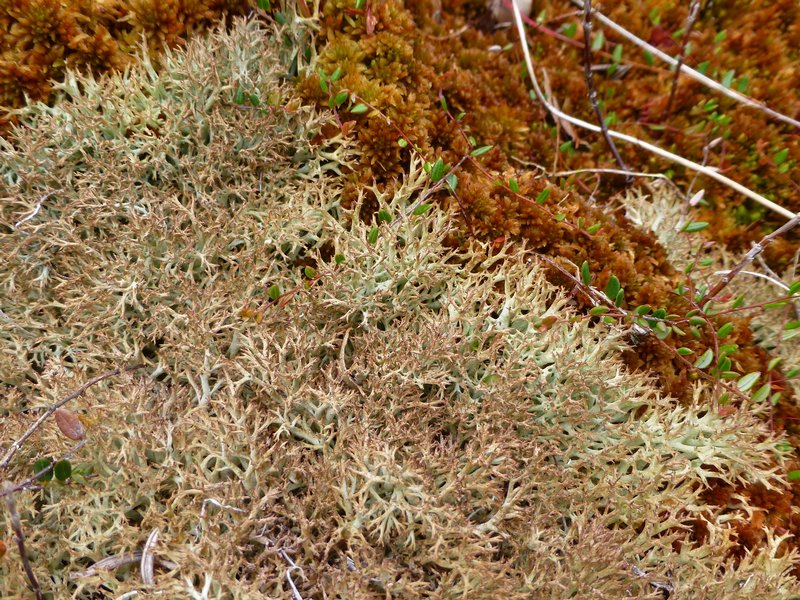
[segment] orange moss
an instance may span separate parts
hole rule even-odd
[[[399,129],[428,160],[454,165],[471,150],[464,137],[473,135],[475,144],[495,147],[474,164],[468,161],[458,170],[457,200],[443,193],[440,200],[458,205],[468,219],[471,232],[484,239],[523,239],[531,249],[546,255],[572,271],[585,260],[590,263],[597,287],[602,289],[613,274],[620,279],[630,306],[646,304],[683,315],[692,307],[673,291],[681,279],[652,235],[637,229],[613,209],[594,205],[578,191],[595,187],[575,177],[562,180],[542,207],[532,200],[549,184],[525,163],[560,168],[614,166],[602,138],[582,135],[567,148],[567,133],[553,123],[540,104],[531,102],[518,51],[507,46],[515,41],[514,31],[489,29],[483,2],[427,1],[368,3],[365,11],[354,11],[350,2],[325,2],[322,32],[319,38],[320,67],[327,77],[338,69],[343,75],[324,92],[317,73],[298,83],[298,92],[306,99],[327,107],[330,95],[346,90],[367,100],[384,115],[339,113],[340,118],[355,132],[362,156],[343,195],[344,204],[352,203],[368,185],[390,190],[408,162],[411,148],[398,145]],[[751,110],[719,99],[716,113],[706,103],[711,93],[682,79],[668,118],[663,120],[672,79],[668,70],[647,66],[639,54],[631,57],[637,64],[624,78],[596,77],[604,110],[618,121],[614,126],[701,161],[703,149],[714,137],[724,137],[721,153],[712,162],[765,195],[785,196],[797,174],[795,164],[780,177],[764,174],[774,172],[769,158],[778,148],[788,147],[791,162],[800,156],[800,147],[782,126]],[[539,69],[547,72],[555,100],[569,113],[594,121],[582,74],[581,51],[549,35],[532,34]],[[705,329],[697,340],[687,336],[662,342],[649,335],[624,355],[631,367],[656,373],[665,391],[687,401],[696,372],[673,351],[677,344],[701,352],[713,345],[713,337]],[[635,3],[626,0],[614,5],[611,16],[641,36],[675,53],[680,48],[671,36],[685,21],[686,7],[670,2]],[[762,235],[763,227],[748,227],[747,219],[762,212],[720,186],[701,181],[716,208],[707,212],[715,238],[736,247]],[[714,29],[707,24],[715,18],[732,30],[736,22],[721,7],[719,16],[704,15],[692,37],[691,65],[708,58],[710,73],[723,67],[724,57],[714,51]],[[756,346],[745,320],[728,341],[740,346],[730,357],[738,372],[767,371],[768,354]],[[752,489],[737,490],[765,509],[770,522],[800,534],[800,523],[792,522],[784,501]],[[777,56],[786,38],[773,43],[731,34],[730,51],[766,44],[780,74],[794,81],[788,61]],[[773,410],[773,426],[798,438],[800,413],[793,401],[785,400]],[[670,167],[628,146],[620,146],[624,159],[632,168],[661,172]],[[736,66],[757,92],[773,98],[756,71],[762,65]],[[797,90],[787,87],[775,102],[775,109],[799,112],[790,102]],[[607,179],[593,196],[613,199],[621,182]],[[573,10],[567,3],[539,2],[551,17]],[[778,262],[785,260],[794,241],[774,245],[770,258]],[[753,529],[739,532],[743,550],[762,540]],[[770,7],[744,18],[763,24],[776,16]],[[573,283],[555,270],[551,281],[572,290]],[[785,31],[795,30],[800,18],[789,17]],[[590,236],[584,229],[591,224],[601,224],[600,231]],[[617,42],[607,31],[606,56]],[[451,115],[464,114],[457,123],[441,107],[443,97]],[[676,171],[676,178],[686,183],[692,175]],[[507,183],[514,178],[520,191],[513,194]],[[795,211],[800,207],[796,200],[783,203]],[[583,307],[586,299],[576,294],[576,302]],[[711,318],[716,328],[725,321]]]
[[[251,6],[249,0],[136,0],[132,2],[113,0],[3,0],[0,4],[0,126],[0,130],[10,122],[6,110],[21,107],[27,100],[47,100],[52,90],[51,81],[63,79],[65,68],[91,69],[97,73],[110,69],[121,69],[128,63],[144,37],[155,56],[165,47],[177,44],[194,28],[212,24],[225,15],[242,14]]]

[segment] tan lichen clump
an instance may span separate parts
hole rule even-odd
[[[423,215],[406,215],[403,210],[430,185],[418,161],[409,162],[405,182],[390,194],[373,188],[368,196],[398,222],[376,226],[339,207],[343,170],[350,162],[348,142],[339,136],[318,147],[307,142],[329,120],[292,100],[282,84],[274,37],[250,21],[167,57],[161,75],[146,64],[107,82],[77,77],[63,85],[72,102],[28,109],[29,124],[0,153],[4,316],[12,326],[2,329],[2,444],[21,436],[42,408],[102,371],[142,361],[148,369],[98,384],[68,406],[85,420],[87,444],[71,459],[78,472],[70,482],[16,494],[33,568],[45,591],[61,599],[160,591],[168,597],[286,598],[292,581],[301,597],[659,598],[661,585],[704,598],[788,598],[798,582],[787,574],[798,558],[773,530],[757,551],[732,565],[736,524],[749,519],[746,501],[721,510],[702,501],[709,478],[782,490],[779,441],[750,409],[722,418],[698,404],[677,407],[640,376],[627,373],[618,358],[622,337],[573,317],[568,301],[520,251],[474,244],[457,253],[444,243],[454,232],[453,215],[434,209]],[[50,421],[17,454],[2,478],[20,482],[40,456],[60,457],[71,447]],[[137,565],[86,574],[98,560],[140,550],[153,530],[159,530],[155,584],[144,587]],[[0,597],[21,597],[28,584],[17,554],[12,550],[0,563]],[[240,87],[259,99],[263,110],[247,109],[232,102]],[[11,540],[8,515],[0,511],[0,537]],[[707,545],[692,546],[698,522],[703,524]]]

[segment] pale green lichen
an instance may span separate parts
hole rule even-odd
[[[748,504],[722,511],[701,498],[709,477],[781,488],[779,440],[750,409],[724,418],[698,404],[678,408],[643,376],[626,372],[618,356],[623,335],[574,319],[567,296],[547,284],[541,268],[518,249],[474,245],[456,252],[446,243],[454,228],[452,216],[438,210],[411,216],[404,211],[429,185],[419,161],[410,163],[405,184],[391,194],[372,189],[372,197],[398,222],[377,226],[338,206],[339,173],[352,154],[341,135],[314,145],[308,142],[330,118],[291,104],[270,33],[244,22],[168,57],[160,74],[144,66],[109,81],[75,78],[70,102],[29,108],[30,123],[2,150],[2,221],[16,224],[47,194],[36,217],[4,231],[3,312],[33,338],[14,328],[2,330],[2,440],[18,439],[34,418],[33,411],[58,399],[97,373],[131,362],[147,361],[147,374],[133,373],[97,385],[69,405],[87,420],[89,440],[72,461],[94,474],[17,495],[33,567],[49,598],[84,598],[147,591],[177,598],[288,598],[291,580],[303,598],[565,598],[660,598],[659,586],[672,586],[678,596],[789,598],[798,583],[788,572],[798,561],[778,535],[734,565],[734,524],[747,519]],[[3,477],[16,482],[27,476],[36,457],[62,455],[68,448],[50,423],[24,445]],[[153,553],[164,562],[151,586],[143,586],[137,565],[86,573],[99,560],[138,551],[155,528],[161,532]],[[28,582],[13,550],[0,564],[0,596],[21,597]],[[235,107],[232,98],[241,82],[275,103],[263,111]],[[699,520],[708,528],[706,543],[694,546],[690,532]],[[2,538],[12,539],[6,514],[2,512]],[[267,301],[273,285],[283,292],[278,302]]]

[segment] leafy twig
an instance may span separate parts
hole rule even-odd
[[[0,469],[6,469],[14,455],[25,441],[31,436],[42,423],[60,407],[83,394],[88,388],[99,382],[122,373],[131,371],[145,367],[144,363],[131,366],[119,368],[94,377],[79,388],[64,398],[50,406],[24,434],[10,446],[5,455],[0,463]]]

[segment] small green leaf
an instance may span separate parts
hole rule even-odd
[[[761,373],[760,371],[756,371],[747,374],[740,378],[736,384],[740,391],[745,392],[751,389],[756,382],[760,379]]]
[[[686,347],[681,347],[676,350],[676,352],[681,356],[686,356],[690,355],[694,353],[692,350]]]
[[[605,40],[604,33],[601,31],[599,31],[592,43],[592,50],[597,51],[604,47]]]
[[[745,297],[742,293],[742,295],[739,295],[733,303],[732,306],[733,309],[739,308],[744,305]]]
[[[612,52],[612,59],[615,63],[619,64],[622,60],[623,54],[623,47],[621,44],[617,44]]]
[[[724,87],[730,88],[733,82],[735,75],[735,70],[732,69],[727,71],[723,77],[721,82]]]
[[[69,460],[59,460],[54,465],[53,472],[58,480],[63,482],[67,480],[72,474],[72,466]]]
[[[322,69],[318,69],[318,73],[320,78],[320,86],[321,90],[325,93],[329,93],[329,88],[326,75]]]
[[[308,279],[312,279],[316,276],[316,272],[314,268],[309,266],[304,267],[304,273],[305,275]]]
[[[700,221],[702,222],[690,222],[684,227],[683,231],[687,233],[692,233],[700,231],[708,227],[710,223]]]
[[[337,265],[340,265],[344,263],[346,259],[344,255],[340,254],[337,254],[334,256],[334,260]]]
[[[565,154],[571,155],[573,151],[573,144],[572,140],[568,140],[560,145],[558,150],[562,153],[567,153]]]
[[[438,182],[444,177],[448,170],[447,166],[440,157],[433,165],[431,169],[430,175],[432,182]]]
[[[789,481],[795,481],[799,479],[800,479],[800,470],[794,470],[789,472],[787,477]]]
[[[772,359],[771,359],[768,365],[767,372],[771,371],[775,369],[780,363],[782,361],[782,357],[776,357]]]
[[[697,71],[703,75],[706,75],[711,62],[707,61],[703,61],[697,65]]]
[[[722,30],[715,35],[714,40],[714,44],[718,44],[725,40],[726,36],[726,31]]]
[[[601,223],[596,223],[589,227],[588,227],[586,231],[591,235],[593,235],[599,231],[601,229],[602,225]]]
[[[581,268],[581,279],[585,286],[589,286],[591,283],[591,278],[590,267],[588,261],[583,261]]]
[[[784,148],[779,151],[774,155],[773,159],[775,163],[779,165],[783,163],[788,158],[789,148]]]
[[[577,25],[575,22],[571,22],[564,25],[561,29],[562,33],[569,38],[573,38],[577,32]]]
[[[778,309],[783,308],[787,305],[787,301],[779,301],[777,302],[764,304],[764,308],[767,310]]]
[[[565,220],[567,216],[566,214],[562,213],[556,213],[558,214],[554,215],[554,219],[558,222],[561,222]]]
[[[475,149],[470,153],[471,157],[475,158],[487,153],[488,152],[493,148],[493,145],[489,145],[487,146],[483,146]]]
[[[699,369],[704,369],[708,367],[711,363],[714,357],[712,349],[708,349],[698,358],[694,364],[695,367]]]
[[[638,315],[645,315],[650,313],[651,312],[651,308],[650,306],[645,304],[646,305],[641,305],[636,307],[633,312]]]
[[[408,146],[408,142],[403,138],[399,138],[397,142],[398,144],[401,148],[405,148]]]
[[[624,289],[620,289],[617,294],[614,300],[614,304],[618,307],[622,306],[622,305],[624,301]]]
[[[597,306],[593,308],[589,311],[589,315],[596,316],[603,315],[609,312],[609,308],[605,306]]]
[[[619,280],[616,276],[612,275],[609,280],[607,284],[605,292],[607,297],[613,302],[616,298],[621,288],[621,285]]]
[[[392,215],[387,210],[383,209],[378,212],[378,222],[387,222],[387,223],[392,221]]]
[[[362,103],[358,103],[350,109],[350,112],[354,114],[362,114],[368,111],[368,107],[366,104]]]
[[[331,82],[335,82],[339,80],[341,78],[342,72],[340,67],[337,67],[332,74],[331,73],[330,80]]]
[[[280,287],[277,285],[273,285],[268,289],[268,294],[269,298],[273,301],[275,301],[280,297],[281,293]]]
[[[519,185],[515,178],[511,178],[508,183],[509,187],[510,188],[512,192],[517,193],[519,192]]]
[[[717,334],[720,339],[723,339],[729,335],[733,330],[735,326],[729,322],[724,324],[717,330]]]
[[[451,192],[455,192],[458,184],[458,179],[455,173],[450,173],[446,178],[446,184],[448,188]]]
[[[234,103],[238,105],[241,105],[245,103],[245,92],[243,88],[242,87],[238,87],[234,98]]]
[[[43,458],[36,461],[33,466],[33,470],[34,474],[38,473],[49,467],[51,463],[50,459],[46,458]],[[37,478],[41,481],[48,481],[52,480],[53,476],[52,469],[46,473],[43,474]]]
[[[369,244],[374,245],[377,241],[379,233],[379,229],[377,226],[373,226],[370,230],[368,234],[368,238],[367,239]]]
[[[349,95],[350,94],[346,91],[340,91],[335,97],[334,99],[334,103],[336,107],[338,107],[342,105],[347,99]]]
[[[653,66],[655,62],[653,54],[647,50],[644,50],[643,53],[645,60],[646,64],[649,66]]]
[[[737,91],[744,94],[747,93],[749,86],[749,77],[742,77],[738,79],[736,86]]]
[[[257,4],[259,8],[266,11],[270,10],[270,0],[258,0]]]
[[[761,403],[765,401],[769,396],[771,389],[771,385],[768,383],[763,385],[752,395],[751,400],[756,403]]]
[[[670,336],[672,332],[672,328],[668,327],[665,323],[659,321],[654,323],[653,328],[654,332],[657,338],[662,340],[666,339]]]
[[[412,214],[416,216],[422,215],[423,214],[429,210],[432,206],[431,204],[425,204],[423,203],[418,206],[414,209]]]
[[[800,293],[800,280],[794,282],[789,286],[788,295],[791,296]]]
[[[366,3],[366,0],[356,0],[355,3],[355,7],[357,10],[361,10],[365,7]]]
[[[442,95],[440,99],[440,104],[443,110],[446,111],[448,110],[448,107],[446,99],[444,95]]]
[[[545,188],[538,194],[535,200],[537,204],[543,204],[549,198],[550,194],[550,190],[549,188]]]

